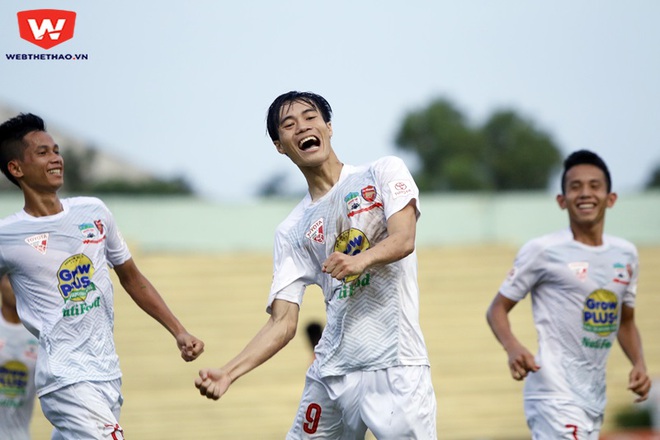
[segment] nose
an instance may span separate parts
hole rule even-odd
[[[298,126],[296,132],[298,134],[303,133],[306,131],[310,130],[311,128],[307,123],[306,121],[302,121]]]
[[[592,190],[589,185],[583,185],[580,189],[578,196],[580,198],[584,198],[588,197],[592,194]]]
[[[63,162],[63,157],[59,154],[54,152],[50,154],[49,162],[51,163],[55,163],[62,164]]]

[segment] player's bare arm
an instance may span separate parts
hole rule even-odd
[[[239,378],[265,362],[287,345],[295,337],[299,314],[299,306],[288,301],[275,299],[271,307],[271,314],[267,322],[239,354],[224,366],[219,368],[208,368],[200,370],[199,376],[195,381],[195,386],[199,389],[200,394],[210,399],[217,400],[225,393],[231,384]]]
[[[182,358],[186,361],[191,361],[196,359],[204,350],[204,343],[200,340],[189,333],[171,311],[163,299],[155,288],[144,275],[140,272],[132,258],[122,264],[114,267],[122,286],[135,302],[138,306],[162,325],[174,336],[181,353]]]
[[[647,400],[651,386],[651,380],[647,372],[643,352],[641,338],[640,334],[634,320],[634,308],[623,304],[621,311],[621,317],[620,326],[617,337],[620,345],[625,354],[631,362],[633,366],[629,376],[629,381],[628,388],[633,392],[639,396],[635,401],[636,402]]]
[[[512,332],[508,314],[518,302],[516,302],[498,293],[489,307],[487,313],[487,320],[495,336],[507,353],[508,357],[508,363],[512,377],[516,380],[523,380],[529,372],[534,372],[538,371],[540,367],[535,362],[534,356],[526,347],[522,345]]]
[[[389,218],[387,223],[388,237],[366,251],[354,256],[346,255],[340,252],[333,252],[322,265],[323,272],[331,274],[333,278],[341,280],[348,276],[361,274],[369,267],[386,264],[400,260],[413,252],[415,247],[416,223],[417,219],[416,214],[415,201],[411,200],[409,204]]]

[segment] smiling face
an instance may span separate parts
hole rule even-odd
[[[331,122],[325,122],[320,112],[314,105],[300,101],[293,101],[282,106],[280,112],[280,120],[278,128],[279,139],[273,142],[281,154],[286,154],[298,167],[315,167],[321,165],[330,155],[332,151],[330,140],[332,135],[332,127]]]
[[[570,224],[573,229],[582,229],[603,228],[606,209],[613,206],[617,198],[615,193],[608,192],[606,177],[603,171],[595,165],[585,164],[572,166],[566,173],[564,181],[564,194],[557,196],[557,200],[561,208],[568,211]]]
[[[59,152],[59,147],[48,133],[44,131],[32,131],[23,137],[25,148],[22,159],[16,159],[9,162],[8,167],[10,172],[19,182],[23,190],[30,189],[40,192],[53,192],[58,190],[63,184],[63,159]]]

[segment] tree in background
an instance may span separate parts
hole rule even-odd
[[[562,161],[562,155],[560,150],[549,135],[535,127],[533,122],[525,119],[511,110],[496,111],[488,120],[480,130],[486,141],[486,156],[487,166],[492,178],[494,190],[505,190],[546,189],[553,174]]]
[[[474,190],[490,189],[491,182],[484,161],[485,146],[483,137],[469,127],[462,113],[449,100],[437,99],[425,109],[407,114],[396,138],[396,144],[402,149],[412,152],[418,156],[422,167],[415,175],[416,182],[421,191]]]
[[[536,127],[533,122],[510,110],[496,111],[482,127],[472,127],[452,102],[443,98],[434,100],[427,108],[409,113],[405,118],[396,137],[396,143],[399,148],[412,152],[419,157],[421,166],[414,176],[421,191],[480,190],[531,190],[547,188],[552,175],[561,163],[562,154],[550,136]]]
[[[97,151],[91,148],[78,151],[71,149],[65,149],[64,157],[65,163],[65,176],[63,190],[71,194],[110,194],[135,196],[140,195],[192,195],[194,191],[188,182],[183,177],[176,177],[171,179],[151,178],[136,182],[120,178],[97,180],[90,171],[89,164],[97,160]]]
[[[655,167],[655,168],[652,173],[649,177],[646,184],[645,189],[649,190],[652,189],[660,189],[660,164]]]

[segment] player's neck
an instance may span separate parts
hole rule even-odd
[[[574,240],[579,242],[588,246],[601,246],[603,243],[604,226],[602,222],[594,225],[580,225],[572,223],[570,227],[573,234]]]
[[[26,213],[34,217],[43,217],[57,214],[63,211],[62,203],[56,193],[38,194],[31,192],[24,192],[24,198],[25,200],[24,209]]]
[[[318,167],[310,169],[301,169],[308,183],[308,189],[312,199],[312,201],[316,201],[325,195],[338,181],[340,177],[343,165],[333,153],[323,164]]]

